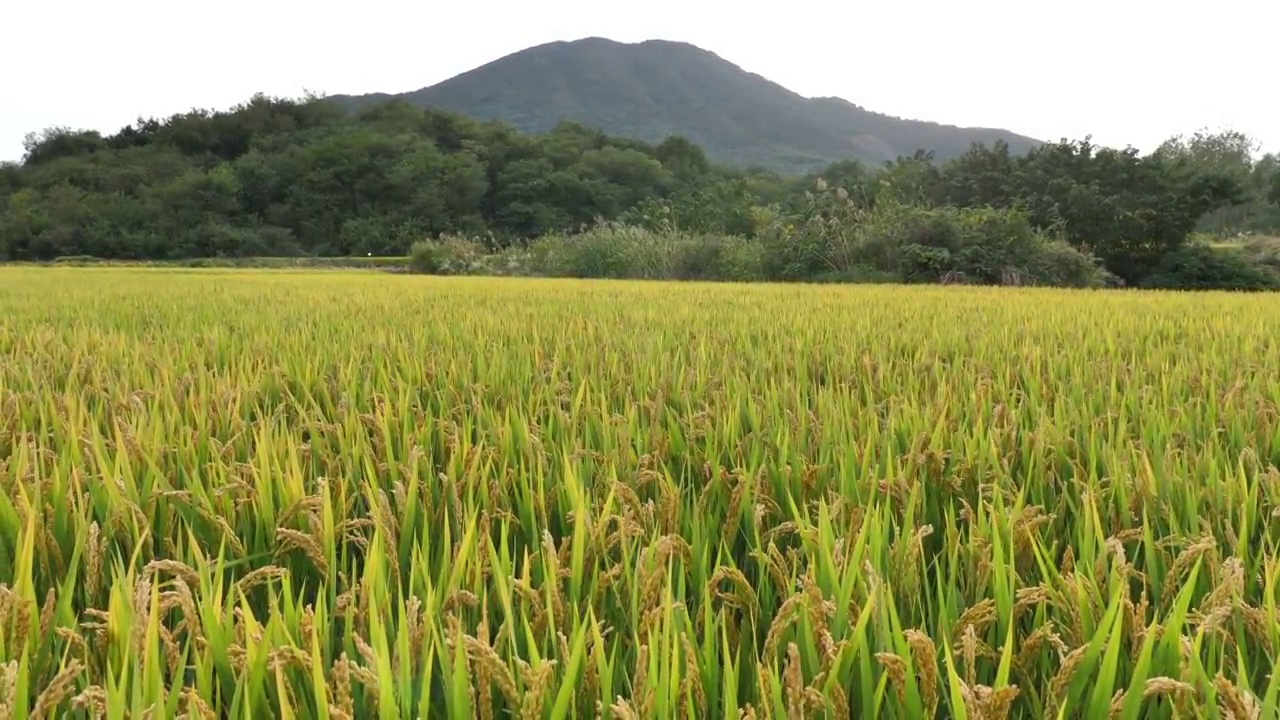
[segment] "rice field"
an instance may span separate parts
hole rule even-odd
[[[349,272],[0,268],[0,717],[225,718],[1277,718],[1280,680],[1272,671],[1280,646],[1280,297],[1009,289],[759,286],[428,278]]]

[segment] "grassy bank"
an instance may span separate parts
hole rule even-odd
[[[37,267],[67,267],[210,268],[271,269],[324,269],[328,268],[347,269],[407,270],[410,263],[408,257],[385,257],[363,256],[337,257],[254,257],[232,258],[196,258],[180,260],[110,260],[86,256],[67,256],[49,262],[24,264]]]

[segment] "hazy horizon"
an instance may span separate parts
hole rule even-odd
[[[1280,3],[1222,0],[1211,16],[1172,16],[1151,0],[1093,1],[1028,7],[1008,0],[977,0],[960,9],[943,2],[906,2],[881,6],[821,5],[802,15],[761,17],[726,3],[650,2],[643,17],[597,12],[584,0],[553,0],[536,8],[515,4],[427,8],[383,0],[369,0],[356,16],[286,0],[274,3],[227,0],[210,17],[154,0],[133,0],[106,6],[71,0],[60,5],[28,3],[5,11],[15,28],[51,27],[60,40],[57,52],[47,53],[47,37],[29,32],[0,44],[0,63],[25,69],[0,79],[0,160],[21,160],[24,134],[59,125],[111,134],[140,117],[164,117],[195,108],[224,110],[261,92],[271,95],[398,93],[424,88],[530,46],[599,36],[626,43],[654,39],[689,42],[807,97],[837,96],[879,113],[952,125],[998,128],[1048,141],[1091,137],[1100,144],[1150,151],[1172,135],[1231,128],[1253,136],[1263,151],[1280,152],[1280,99],[1267,93],[1268,28],[1280,27]]]

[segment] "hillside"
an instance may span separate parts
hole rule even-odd
[[[629,45],[599,38],[542,45],[513,54],[428,88],[397,95],[334,96],[334,100],[352,108],[396,97],[417,106],[444,109],[487,120],[500,119],[528,132],[543,132],[568,119],[609,132],[656,143],[676,133],[702,145],[713,159],[738,166],[757,165],[784,172],[804,172],[837,160],[855,158],[876,164],[923,149],[934,151],[940,161],[959,155],[975,142],[1007,141],[1015,153],[1023,153],[1040,142],[1004,130],[956,127],[877,114],[839,98],[806,98],[691,44],[655,40]]]

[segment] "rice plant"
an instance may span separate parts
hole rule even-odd
[[[1280,300],[1263,296],[954,288],[753,286],[426,278],[349,273],[3,268],[0,283],[0,717],[462,718],[1277,718],[1280,681],[1272,671],[1280,645]]]

